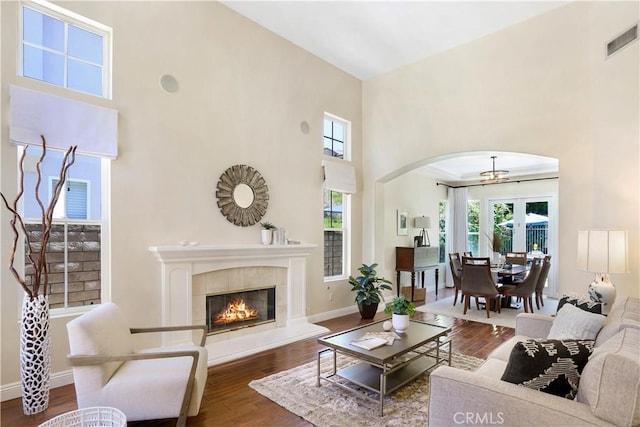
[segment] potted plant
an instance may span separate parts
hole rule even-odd
[[[272,244],[273,238],[273,232],[276,228],[276,226],[269,222],[264,221],[259,224],[262,226],[261,234],[261,238],[262,244],[263,244],[267,245]]]
[[[378,264],[375,263],[370,265],[363,264],[358,270],[361,275],[357,277],[349,276],[349,283],[352,287],[351,291],[356,292],[355,302],[357,303],[362,319],[371,319],[375,316],[379,304],[382,300],[382,290],[391,290],[390,281],[384,278],[377,277],[376,268]]]
[[[392,314],[392,322],[394,330],[399,333],[404,333],[408,327],[410,316],[413,316],[416,312],[416,308],[414,303],[408,300],[402,295],[395,298],[385,306],[385,314]]]

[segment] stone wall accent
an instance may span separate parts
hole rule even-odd
[[[97,304],[101,302],[101,225],[69,224],[67,228],[67,261],[68,307]],[[64,225],[53,225],[46,253],[49,272],[49,298],[50,308],[64,308],[64,290],[65,260]],[[41,226],[37,224],[27,224],[27,228],[34,252],[40,250],[39,242],[41,238]],[[26,266],[25,272],[27,283],[32,283],[33,277],[33,270],[31,266]]]

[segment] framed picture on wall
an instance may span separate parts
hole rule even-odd
[[[404,236],[408,235],[408,215],[407,211],[397,210],[397,235],[400,236]]]

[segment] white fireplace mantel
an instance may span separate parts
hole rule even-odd
[[[185,246],[150,246],[149,250],[161,264],[162,308],[162,323],[167,326],[193,324],[193,275],[226,269],[248,267],[282,267],[287,269],[287,297],[286,326],[270,333],[261,333],[264,345],[257,345],[254,337],[247,343],[251,349],[243,350],[241,340],[223,348],[212,348],[208,345],[210,364],[220,363],[277,345],[322,333],[327,330],[309,323],[306,314],[306,257],[318,246],[314,244],[297,244],[295,245],[207,245]],[[226,353],[232,346],[235,350],[232,355]]]

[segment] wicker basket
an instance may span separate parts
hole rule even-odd
[[[421,288],[415,287],[414,290],[414,297],[413,301],[425,301],[426,297],[426,290],[425,288]],[[401,289],[401,294],[406,298],[404,299],[410,300],[411,298],[411,286],[402,286]]]
[[[116,408],[106,407],[89,407],[65,413],[49,420],[44,423],[39,425],[39,427],[126,427],[127,423],[125,414]]]

